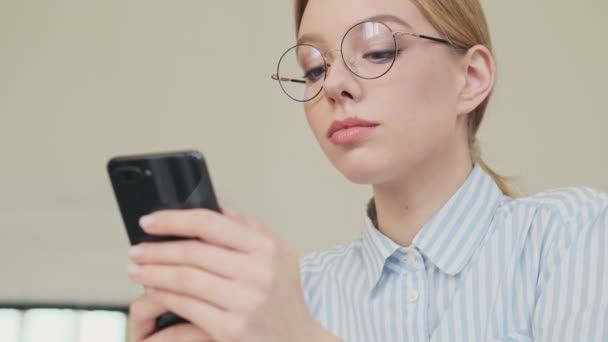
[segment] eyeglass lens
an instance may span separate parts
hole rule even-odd
[[[397,53],[397,45],[392,32],[385,24],[377,22],[365,22],[352,27],[344,36],[341,47],[343,61],[350,71],[359,77],[366,79],[373,79],[381,77],[388,72],[394,63]],[[320,50],[311,45],[301,44],[291,48],[281,57],[278,68],[278,78],[281,86],[287,95],[297,101],[308,101],[314,98],[321,92],[326,75],[328,64]]]

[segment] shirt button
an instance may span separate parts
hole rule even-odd
[[[411,267],[415,269],[419,269],[420,267],[420,265],[417,258],[415,254],[411,253],[406,257],[406,263]]]
[[[405,259],[406,263],[411,266],[415,263],[415,256],[412,254],[408,254]]]
[[[407,296],[407,300],[412,303],[417,302],[417,301],[419,298],[419,293],[417,290],[411,289],[408,292]]]

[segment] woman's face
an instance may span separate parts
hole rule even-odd
[[[437,37],[441,36],[430,24],[415,5],[408,0],[310,0],[302,20],[298,37],[306,36],[315,37],[306,41],[324,53],[328,51],[326,59],[329,66],[322,92],[314,99],[305,103],[305,110],[308,122],[323,150],[333,165],[351,181],[362,184],[382,184],[406,175],[421,163],[446,154],[452,144],[461,143],[457,130],[457,121],[467,119],[458,113],[459,89],[462,85],[461,68],[458,62],[459,58],[448,45],[409,36],[397,37],[398,48],[403,48],[389,72],[380,78],[370,80],[357,77],[344,65],[338,49],[344,35],[349,28],[371,17],[391,15],[410,25],[410,28],[397,20],[382,18],[382,22],[395,31],[414,32]],[[331,139],[327,132],[334,121],[340,121],[350,117],[354,117],[379,124],[374,127],[360,130],[358,140],[344,143],[337,136]],[[358,132],[352,130],[339,133],[343,139]]]

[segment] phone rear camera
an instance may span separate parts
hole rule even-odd
[[[115,173],[115,176],[120,183],[135,183],[141,181],[143,177],[143,174],[139,168],[133,167],[125,167],[123,168],[117,169]]]

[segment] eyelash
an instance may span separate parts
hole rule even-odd
[[[376,55],[380,54],[384,56],[384,55],[388,53],[392,54],[394,55],[390,56],[390,59],[394,59],[398,57],[400,54],[402,50],[400,49],[396,49],[398,50],[383,50],[370,52],[363,55],[364,60],[365,59],[369,59],[372,55]],[[384,59],[386,58],[382,58],[380,59]]]
[[[309,82],[316,82],[321,79],[323,75],[326,71],[324,67],[316,67],[305,72],[303,78]],[[400,56],[404,49],[402,48],[395,50],[386,50],[374,51],[363,55],[363,59],[368,59],[371,55],[376,54],[381,54],[392,53],[396,55],[390,59],[395,59]],[[316,76],[311,75],[316,72],[320,72],[320,75]]]
[[[307,71],[303,77],[305,79],[308,81],[315,82],[319,79],[321,78],[321,77],[326,71],[324,67],[316,67],[318,68],[309,69],[311,70]],[[314,71],[321,71],[321,75],[316,78],[318,79],[314,80],[311,78],[313,78],[312,73],[316,72]]]

